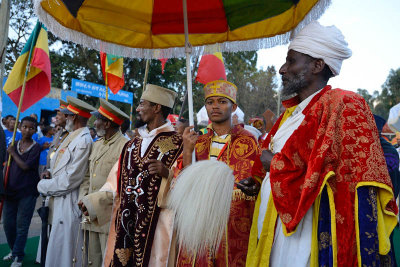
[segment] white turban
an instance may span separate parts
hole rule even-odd
[[[348,44],[345,40],[343,35],[339,29],[334,26],[322,26],[317,21],[313,21],[301,30],[295,37],[290,44],[288,49],[296,51],[310,56],[314,58],[321,59],[328,65],[334,76],[339,74],[343,60],[349,58],[352,54],[351,50],[348,48]]]

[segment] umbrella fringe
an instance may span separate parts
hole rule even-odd
[[[185,57],[185,47],[180,47],[160,49],[132,48],[95,39],[75,30],[72,30],[63,26],[44,10],[40,3],[44,0],[33,0],[35,12],[39,19],[53,34],[66,41],[71,41],[82,45],[86,47],[111,54],[134,58],[146,58],[150,59],[169,58],[178,58]],[[200,56],[205,52],[209,54],[217,52],[227,52],[250,51],[274,47],[274,46],[287,44],[302,28],[312,21],[318,19],[331,4],[331,0],[321,0],[311,9],[305,17],[292,31],[271,37],[240,41],[227,41],[223,43],[218,43],[209,45],[193,46],[192,53],[193,56]],[[47,0],[50,2],[60,5],[56,0]]]

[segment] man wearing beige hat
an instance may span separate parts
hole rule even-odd
[[[77,261],[78,265],[81,258],[80,240],[78,235],[81,213],[77,205],[78,201],[79,189],[88,167],[88,159],[92,145],[92,140],[88,129],[86,126],[88,120],[91,116],[90,112],[95,110],[92,106],[79,99],[71,97],[67,97],[68,107],[61,110],[66,116],[66,128],[70,133],[62,142],[51,159],[50,164],[50,171],[46,177],[52,179],[43,179],[39,182],[37,187],[39,192],[46,196],[52,196],[54,200],[54,210],[51,223],[52,229],[50,234],[46,258],[46,266],[70,267],[74,257]]]
[[[120,132],[120,125],[130,117],[112,104],[103,99],[100,99],[100,106],[97,111],[91,112],[96,118],[94,124],[99,139],[93,144],[93,148],[89,158],[89,168],[84,181],[80,186],[79,205],[84,215],[82,227],[85,231],[86,239],[88,240],[87,249],[87,253],[84,258],[87,264],[93,266],[101,266],[102,261],[108,236],[109,224],[111,217],[113,200],[113,196],[112,192],[98,191],[104,184],[111,169],[118,160],[122,150],[128,139]]]
[[[101,190],[108,190],[115,193],[113,214],[104,262],[104,266],[165,266],[168,258],[169,244],[172,233],[172,220],[163,220],[168,217],[168,210],[164,209],[163,195],[168,191],[170,181],[174,175],[171,168],[182,151],[182,137],[175,132],[167,117],[173,107],[176,94],[175,92],[155,85],[148,84],[141,98],[137,111],[139,120],[142,125],[138,129],[140,136],[135,137],[125,145],[117,167],[113,169],[106,183]]]

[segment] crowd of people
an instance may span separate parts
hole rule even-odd
[[[129,116],[111,103],[101,98],[98,109],[79,99],[67,96],[67,103],[61,100],[53,126],[39,125],[34,114],[19,121],[10,115],[3,118],[4,132],[0,130],[0,156],[8,181],[2,191],[4,229],[11,252],[2,259],[13,262],[11,266],[22,266],[27,236],[37,197],[41,195],[49,209],[48,245],[39,247],[37,260],[48,266],[307,266],[395,266],[399,256],[395,254],[392,232],[398,225],[398,208],[396,202],[400,187],[399,158],[396,149],[379,135],[386,120],[372,114],[363,98],[352,92],[332,88],[327,84],[330,78],[339,74],[343,60],[352,56],[342,33],[335,26],[325,27],[314,21],[300,31],[290,44],[285,62],[280,69],[284,111],[268,125],[263,117],[252,118],[247,126],[235,116],[238,89],[235,84],[222,80],[209,82],[204,87],[204,101],[210,123],[199,132],[182,117],[173,126],[167,118],[175,103],[176,93],[172,90],[151,84],[147,85],[136,108],[137,118],[134,131],[129,130]],[[177,238],[174,226],[174,212],[168,207],[168,197],[181,174],[194,165],[194,161],[219,161],[230,167],[234,177],[229,217],[219,247],[198,253],[187,250]],[[12,135],[16,122],[19,130],[12,145]],[[92,115],[95,119],[92,129],[87,126]],[[206,218],[198,217],[198,221],[213,225]]]

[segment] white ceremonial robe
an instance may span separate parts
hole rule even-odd
[[[45,195],[54,197],[54,211],[52,221],[52,227],[49,240],[46,257],[46,266],[51,267],[68,267],[73,266],[72,258],[76,257],[77,261],[74,266],[81,266],[81,259],[82,234],[80,229],[81,213],[78,207],[79,186],[80,186],[88,169],[88,159],[92,144],[92,139],[88,128],[84,127],[75,131],[81,131],[76,133],[72,132],[64,141],[53,157],[50,163],[51,171],[51,179],[41,180],[38,184],[38,191]],[[62,154],[56,163],[60,150]],[[64,142],[70,142],[66,147]]]

